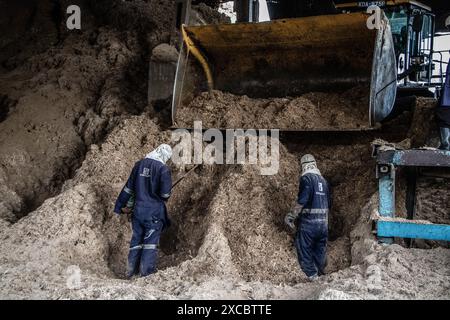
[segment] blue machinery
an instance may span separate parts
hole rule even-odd
[[[439,240],[450,241],[450,225],[434,224],[422,221],[414,221],[415,196],[416,192],[416,181],[418,172],[418,168],[428,168],[434,170],[450,169],[450,151],[414,149],[407,150],[387,149],[375,146],[373,155],[376,157],[377,165],[377,176],[379,183],[379,213],[381,217],[377,222],[377,235],[380,242],[388,244],[392,243],[394,237],[401,238]],[[406,200],[406,204],[408,219],[400,219],[395,217],[395,180],[397,167],[404,167],[407,171],[408,187]]]

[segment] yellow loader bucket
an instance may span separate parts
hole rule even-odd
[[[194,26],[183,26],[183,35],[184,41],[178,64],[172,106],[172,119],[174,127],[192,127],[194,123],[185,123],[186,115],[190,114],[197,97],[216,90],[240,96],[247,96],[251,104],[251,99],[297,97],[310,93],[337,93],[328,100],[338,100],[333,107],[340,108],[348,113],[359,114],[364,117],[363,121],[365,125],[356,127],[351,122],[345,127],[332,128],[326,127],[309,127],[300,121],[291,124],[287,127],[278,127],[282,130],[360,130],[369,129],[389,115],[393,107],[396,93],[396,64],[393,42],[388,19],[384,15],[379,28],[371,30],[367,27],[366,22],[369,16],[364,13],[354,13],[278,20],[268,22]],[[351,91],[352,88],[358,88],[358,92],[364,94],[364,99],[352,102],[350,108],[344,100],[339,106],[340,94]],[[275,100],[276,112],[272,113],[273,121],[269,119],[264,123],[265,129],[276,128],[277,116],[283,116],[278,112],[279,102]],[[196,112],[193,120],[203,120],[201,105],[194,105]],[[330,111],[324,109],[327,99],[321,95],[323,108],[319,110],[318,115]],[[223,117],[227,116],[226,106],[220,110],[225,111]],[[259,117],[264,117],[266,113],[261,110]],[[255,124],[254,129],[263,129]],[[260,110],[252,110],[256,115]],[[255,102],[255,109],[260,104]],[[222,129],[230,127],[226,125]]]

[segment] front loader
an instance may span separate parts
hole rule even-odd
[[[390,18],[382,10],[377,26],[370,26],[368,22],[371,16],[365,9],[351,10],[355,6],[346,5],[336,9],[342,13],[295,18],[281,18],[266,22],[241,22],[230,24],[196,25],[181,25],[181,32],[183,40],[176,71],[172,104],[172,123],[174,128],[188,128],[194,126],[179,119],[180,110],[190,107],[195,98],[204,93],[217,90],[239,96],[262,99],[290,97],[294,98],[311,92],[338,93],[357,87],[365,91],[366,101],[355,106],[355,113],[365,115],[365,125],[356,127],[350,123],[338,128],[315,128],[311,130],[336,131],[369,130],[374,128],[392,113],[398,89],[405,78],[421,70],[409,68],[399,69],[398,44],[394,41]],[[291,131],[305,131],[305,125],[297,122],[297,126],[281,127],[276,129]],[[406,1],[394,1],[393,6],[409,8],[416,5]],[[385,7],[387,13],[392,17],[392,7]],[[276,126],[263,127],[253,129],[275,129]],[[341,108],[347,112],[353,112],[353,109]],[[200,114],[196,120],[203,120]],[[260,117],[266,116],[262,111]]]

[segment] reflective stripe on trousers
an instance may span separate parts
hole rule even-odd
[[[309,209],[307,208],[302,210],[302,213],[307,214],[328,214],[329,210],[330,209]]]
[[[138,245],[130,248],[129,250],[132,251],[130,250],[151,249],[156,249],[159,247],[155,244],[141,244],[143,245]]]
[[[308,223],[315,224],[323,224],[328,225],[328,219],[316,218],[318,219],[310,218],[304,218],[299,222],[302,224],[310,224]]]

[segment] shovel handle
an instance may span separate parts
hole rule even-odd
[[[172,189],[178,184],[189,174],[197,168],[200,166],[198,164],[196,165],[185,173],[181,178],[180,178],[173,184]]]

